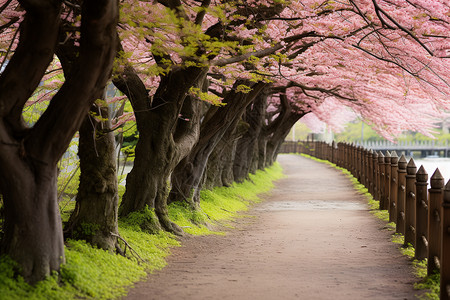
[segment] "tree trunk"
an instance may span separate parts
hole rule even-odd
[[[2,244],[2,252],[9,254],[11,258],[20,264],[22,276],[29,282],[35,282],[44,278],[54,270],[59,270],[60,264],[65,261],[61,219],[57,202],[57,188],[56,184],[57,173],[56,166],[41,166],[37,163],[38,168],[24,161],[17,155],[10,155],[7,161],[1,160],[2,171],[7,171],[7,175],[2,172],[1,177],[5,209],[5,235]]]
[[[221,176],[223,185],[228,187],[232,185],[235,180],[233,171],[234,161],[235,161],[237,144],[239,139],[244,133],[248,128],[248,124],[241,122],[236,126],[234,126],[233,130],[228,132],[223,138],[224,146],[221,157],[222,157],[222,165]]]
[[[279,149],[285,138],[288,135],[290,130],[301,117],[306,114],[302,112],[289,111],[284,118],[284,122],[280,123],[278,127],[275,128],[271,135],[267,138],[266,150],[265,167],[271,166],[276,160]]]
[[[190,88],[196,85],[201,91],[209,67],[195,67],[175,66],[165,75],[161,75],[161,81],[152,101],[146,97],[147,93],[144,85],[132,68],[128,66],[120,76],[114,80],[114,84],[130,99],[135,113],[137,128],[140,134],[136,149],[134,167],[127,177],[126,191],[119,209],[119,216],[125,216],[132,212],[142,210],[147,206],[154,209],[161,224],[165,229],[178,234],[182,234],[182,230],[168,219],[167,200],[171,175],[177,164],[187,155],[198,140],[200,128],[201,106],[198,100],[188,96]],[[211,37],[220,39],[224,33],[222,23],[215,23],[204,32]],[[160,57],[154,53],[155,61],[163,63],[168,57]],[[176,3],[168,3],[171,9],[177,10]],[[204,54],[202,49],[195,54],[200,55]],[[207,58],[212,59],[215,54],[210,54]]]
[[[172,190],[170,196],[170,201],[174,201],[187,202],[194,208],[198,205],[200,200],[199,196],[202,185],[202,181],[209,157],[212,152],[227,131],[228,130],[235,127],[246,108],[260,92],[266,84],[264,83],[257,83],[252,86],[252,91],[248,93],[236,92],[236,88],[240,85],[248,82],[237,81],[234,85],[233,90],[228,93],[224,99],[225,106],[217,109],[214,115],[202,124],[199,140],[187,157],[177,166],[172,175]]]
[[[301,117],[305,115],[309,111],[301,111],[292,106],[285,93],[280,93],[280,99],[279,110],[275,118],[272,121],[270,114],[266,113],[267,125],[262,129],[260,137],[259,150],[260,160],[259,164],[260,170],[270,166],[275,162],[279,149],[279,148],[292,127]],[[264,155],[264,160],[261,159]]]
[[[266,159],[266,155],[267,141],[265,132],[264,127],[262,130],[259,138],[258,141],[257,153],[253,154],[258,156],[258,169],[260,170],[264,170],[266,166],[265,165]]]
[[[57,162],[67,148],[73,135],[77,131],[92,103],[104,88],[110,73],[113,58],[118,12],[117,1],[83,1],[83,16],[81,28],[80,55],[74,75],[67,79],[59,91],[53,98],[45,112],[32,128],[25,128],[22,119],[22,108],[37,86],[54,54],[59,28],[59,16],[60,8],[57,1],[22,1],[26,14],[22,24],[19,44],[13,57],[0,77],[0,166],[0,188],[3,197],[5,210],[5,235],[1,246],[3,252],[18,262],[25,280],[33,282],[43,279],[53,271],[57,271],[64,260],[64,249],[61,220],[57,200]]]
[[[210,189],[216,187],[227,186],[231,186],[234,181],[233,170],[233,164],[235,157],[236,147],[238,139],[245,133],[248,128],[248,124],[243,122],[236,122],[230,126],[210,156],[207,165],[204,181],[204,187]]]
[[[79,138],[78,155],[80,159],[80,182],[76,199],[76,206],[65,228],[66,236],[77,239],[82,239],[99,248],[107,250],[112,250],[116,248],[117,244],[117,238],[110,233],[118,234],[118,187],[115,142],[114,134],[111,130],[111,124],[108,116],[109,108],[105,105],[100,108],[101,113],[100,117],[106,121],[99,121],[90,116],[85,119],[79,131]],[[99,108],[97,105],[93,105],[90,112],[98,114]]]
[[[212,189],[215,187],[219,187],[224,186],[222,179],[223,163],[223,157],[222,155],[225,144],[220,141],[210,156],[205,170],[203,181],[203,189]]]
[[[252,105],[248,106],[245,114],[244,121],[248,123],[248,130],[237,142],[233,167],[234,181],[241,182],[245,180],[249,173],[254,173],[257,169],[257,156],[255,157],[256,150],[258,146],[258,137],[259,137],[264,123],[265,111],[267,104],[267,94],[263,93],[260,93]]]
[[[133,105],[139,137],[135,152],[135,159],[133,168],[127,177],[126,190],[119,211],[119,215],[125,216],[134,211],[141,211],[147,206],[155,211],[161,225],[167,230],[182,235],[182,229],[168,219],[167,200],[169,191],[170,177],[174,168],[190,151],[198,139],[199,129],[199,121],[201,108],[199,100],[187,96],[190,88],[202,81],[206,73],[206,69],[192,67],[187,69],[174,69],[168,75],[163,77],[152,102],[144,97],[147,93],[145,87],[131,68],[126,69],[126,73],[114,82],[118,88],[128,96]],[[133,78],[133,85],[129,84]]]

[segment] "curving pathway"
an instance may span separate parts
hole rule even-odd
[[[182,242],[183,247],[174,249],[168,260],[169,265],[161,271],[149,276],[147,281],[138,283],[125,299],[318,299],[414,299],[419,292],[413,289],[413,285],[417,280],[412,273],[411,262],[399,252],[397,245],[390,242],[391,232],[385,229],[383,223],[370,214],[364,198],[354,191],[350,182],[341,172],[331,167],[297,155],[280,155],[278,160],[287,176],[276,183],[276,188],[265,197],[266,201],[254,207],[249,213],[253,217],[237,219],[235,228],[223,236],[185,237]]]

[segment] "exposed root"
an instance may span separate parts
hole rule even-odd
[[[124,250],[120,249],[121,248],[117,246],[116,248],[118,251],[118,253],[124,256],[126,255],[126,251],[127,247],[129,248],[131,253],[138,261],[138,263],[141,262],[145,263],[146,261],[140,257],[140,255],[131,247],[127,241],[118,234],[117,234],[110,232],[111,235],[118,238],[119,239],[125,244],[125,248]]]

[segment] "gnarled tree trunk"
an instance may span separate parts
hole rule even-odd
[[[203,187],[207,189],[211,189],[215,187],[231,186],[234,181],[233,170],[233,166],[235,158],[237,142],[248,129],[248,124],[237,119],[228,129],[218,144],[214,149],[209,158],[204,176]]]
[[[275,161],[280,147],[285,138],[294,124],[308,112],[299,110],[291,105],[285,94],[280,94],[280,110],[276,117],[272,120],[267,120],[267,125],[262,129],[260,137],[259,149],[260,159],[264,156],[264,160],[260,162],[260,169],[271,166]]]
[[[276,160],[279,149],[285,138],[288,135],[290,130],[301,117],[306,114],[303,113],[291,112],[279,126],[275,128],[271,135],[267,139],[266,150],[265,163],[265,167],[271,166]]]
[[[91,112],[97,114],[100,110],[103,121],[99,121],[90,116],[85,119],[79,131],[79,139],[78,154],[80,161],[80,182],[76,199],[76,205],[65,228],[66,236],[77,239],[83,239],[93,245],[106,250],[112,250],[116,248],[117,242],[118,226],[118,186],[115,144],[115,139],[114,134],[111,130],[111,124],[108,114],[109,111],[107,106],[102,106],[92,105]]]
[[[200,201],[199,195],[202,184],[202,180],[209,156],[227,131],[232,127],[235,127],[246,108],[254,99],[266,85],[265,83],[256,83],[251,86],[252,91],[248,93],[236,92],[235,89],[240,85],[245,83],[241,81],[237,81],[234,85],[233,90],[228,93],[224,99],[225,106],[218,108],[212,117],[211,117],[202,124],[199,140],[187,157],[177,166],[172,175],[172,190],[170,194],[170,201],[175,201],[188,202],[194,209]]]
[[[58,271],[60,265],[64,260],[64,248],[61,222],[57,200],[57,162],[67,148],[73,135],[78,129],[95,98],[101,94],[110,75],[114,51],[118,13],[117,1],[83,1],[82,16],[80,54],[73,76],[67,79],[59,91],[53,98],[46,111],[32,128],[26,128],[22,120],[22,111],[26,102],[39,83],[54,53],[59,29],[60,1],[28,1],[24,0],[20,2],[26,11],[25,19],[21,25],[20,41],[16,51],[0,78],[0,188],[4,200],[5,214],[5,235],[0,249],[20,264],[22,274],[27,281],[34,282],[42,279],[53,271]]]
[[[199,132],[199,122],[201,107],[200,101],[188,96],[189,88],[202,81],[206,73],[206,69],[199,68],[175,69],[163,78],[152,101],[148,98],[146,89],[132,68],[128,67],[123,74],[114,81],[115,85],[126,94],[132,103],[135,112],[137,128],[139,132],[139,139],[136,146],[134,166],[127,177],[126,190],[119,211],[120,216],[125,216],[132,212],[143,210],[147,206],[154,209],[161,225],[167,230],[179,234],[183,233],[181,229],[169,220],[167,208],[167,199],[169,191],[170,177],[174,168],[189,152],[197,141]]]
[[[243,120],[248,124],[248,129],[244,135],[237,142],[233,167],[233,172],[234,180],[241,183],[247,177],[249,173],[253,173],[257,170],[258,158],[256,155],[258,147],[258,138],[260,135],[265,119],[265,112],[267,105],[267,99],[268,95],[263,92],[258,95],[253,104],[248,106]]]

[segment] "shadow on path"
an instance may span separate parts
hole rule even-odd
[[[391,232],[385,229],[383,223],[370,214],[365,199],[355,192],[349,180],[339,171],[331,167],[297,155],[280,155],[278,160],[283,167],[286,177],[278,181],[272,193],[264,197],[266,201],[254,207],[248,214],[255,217],[238,219],[235,229],[229,231],[226,236],[183,237],[183,247],[174,249],[166,268],[148,277],[148,281],[139,283],[130,292],[126,299],[331,299],[414,299],[418,291],[413,290],[413,283],[417,280],[412,273],[411,263],[400,252],[397,245],[390,242]]]

